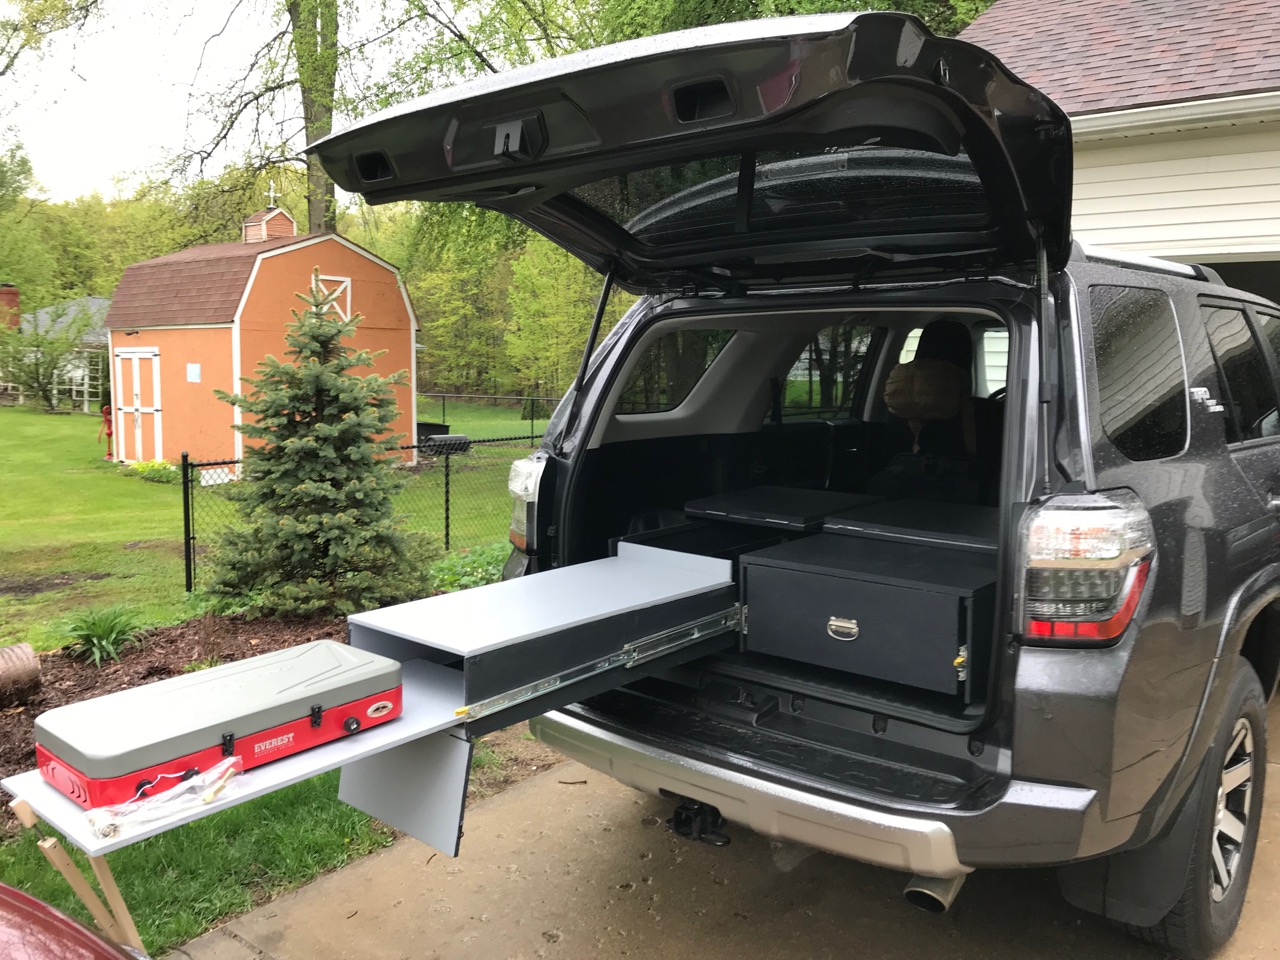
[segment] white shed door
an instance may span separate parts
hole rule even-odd
[[[117,448],[117,459],[127,462],[140,462],[163,458],[159,349],[154,347],[116,348],[114,357],[116,406],[114,430]]]

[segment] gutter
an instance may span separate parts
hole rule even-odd
[[[1188,101],[1074,116],[1071,120],[1073,140],[1078,143],[1137,136],[1145,136],[1199,129],[1209,129],[1280,121],[1280,89],[1255,94]]]

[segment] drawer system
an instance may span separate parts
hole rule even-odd
[[[863,538],[822,534],[743,556],[745,649],[763,653],[972,700],[977,669],[974,661],[989,642],[993,628],[996,559],[967,551]]]

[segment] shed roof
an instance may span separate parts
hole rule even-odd
[[[108,328],[123,328],[232,322],[257,258],[262,253],[305,242],[309,237],[284,237],[253,243],[237,242],[199,246],[128,266],[115,292],[105,321]]]
[[[282,214],[292,220],[292,217],[282,208],[272,206],[256,212],[245,219],[245,224],[252,224],[261,222],[266,220],[277,214]]]
[[[1018,76],[1047,93],[1071,115],[1181,101],[1231,96],[1280,89],[1280,22],[1273,0],[1207,0],[1197,3],[1162,0],[999,0],[960,34],[961,38],[991,50]]]

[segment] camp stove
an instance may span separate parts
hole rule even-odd
[[[239,757],[245,770],[310,749],[399,717],[402,708],[401,667],[398,661],[332,641],[322,640],[64,706],[42,714],[35,722],[37,765],[44,779],[85,809],[128,802],[165,790],[229,757]]]

